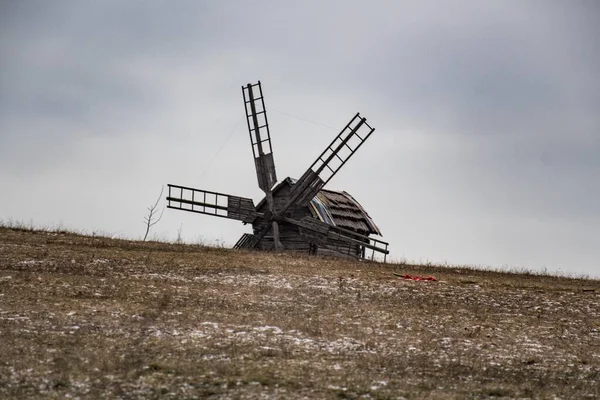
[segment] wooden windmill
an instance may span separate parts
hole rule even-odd
[[[363,258],[369,253],[372,259],[377,251],[385,256],[389,253],[387,243],[369,236],[371,234],[381,235],[380,231],[361,205],[349,193],[327,190],[323,188],[370,136],[375,131],[358,112],[298,180],[287,178],[275,186],[277,180],[270,134],[262,89],[260,82],[242,87],[245,111],[259,187],[266,195],[255,207],[253,199],[182,186],[168,184],[167,207],[241,221],[245,224],[252,224],[253,234],[243,234],[234,247],[239,249],[286,250],[304,251],[313,254],[341,255]]]

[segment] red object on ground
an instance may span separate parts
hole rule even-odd
[[[407,275],[400,275],[401,278],[410,280],[419,281],[437,281],[437,279],[435,277],[431,276],[414,276],[406,274]]]

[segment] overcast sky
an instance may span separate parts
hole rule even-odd
[[[391,245],[391,259],[555,271],[600,277],[600,3],[596,1],[252,1],[0,1],[0,219],[141,238],[146,207],[154,202],[164,184],[174,183],[260,199],[243,111],[241,85],[262,80],[279,178],[299,177],[357,111],[377,130],[327,187],[350,192],[367,209]],[[230,245],[251,228],[234,221],[167,209],[153,232],[156,238],[174,240],[179,228],[187,241],[223,242]]]

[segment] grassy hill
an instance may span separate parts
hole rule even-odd
[[[461,268],[345,261],[286,254],[239,252],[227,249],[160,243],[146,243],[62,233],[0,228],[0,398],[101,398],[410,398],[598,398],[600,394],[600,281],[493,272]],[[394,274],[433,275],[439,280],[421,282],[402,279]]]

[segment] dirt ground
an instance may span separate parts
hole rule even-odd
[[[454,399],[477,398],[600,398],[600,281],[525,274],[510,274],[462,268],[346,261],[285,254],[242,252],[218,248],[160,243],[146,243],[61,233],[0,228],[0,398],[241,398]],[[410,281],[393,274],[434,275],[438,281]]]

